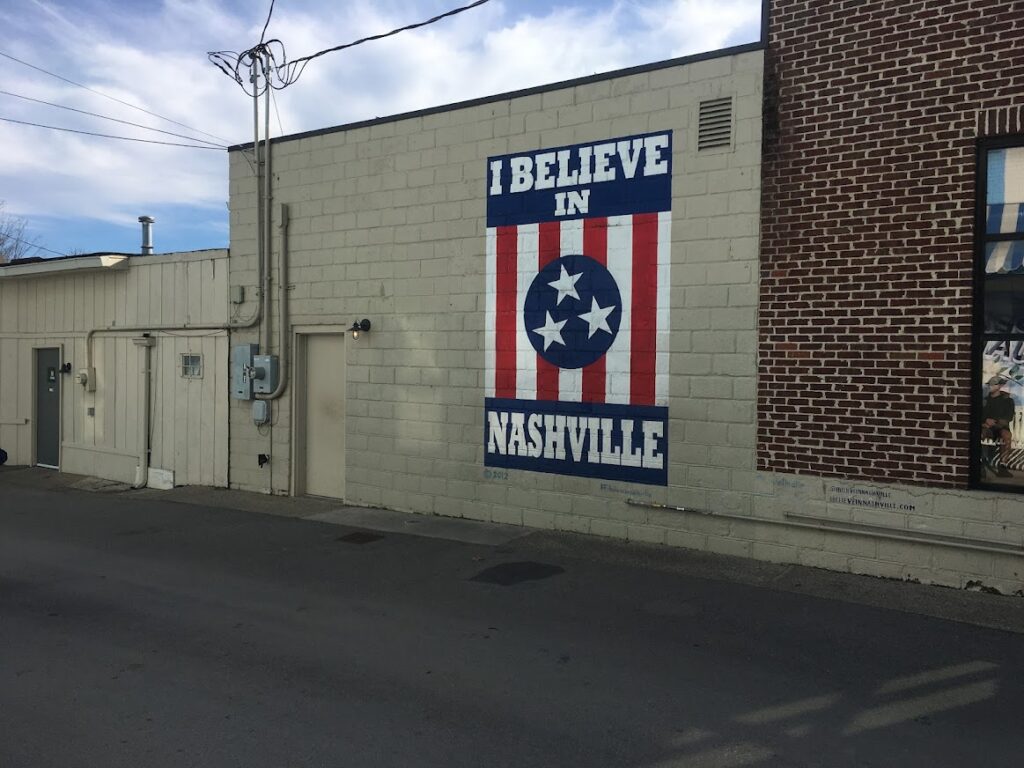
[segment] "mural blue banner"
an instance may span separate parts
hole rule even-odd
[[[485,465],[489,466],[660,485],[667,485],[668,445],[668,409],[664,407],[485,398]]]
[[[512,226],[527,223],[666,211],[671,208],[672,132],[665,132],[624,137],[613,140],[493,157],[488,162],[487,227]]]

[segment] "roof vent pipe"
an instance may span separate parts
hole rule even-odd
[[[152,225],[156,221],[152,216],[141,216],[137,219],[142,225],[142,236],[141,255],[153,255]]]

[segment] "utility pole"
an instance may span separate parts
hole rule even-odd
[[[270,88],[269,55],[261,45],[253,52],[250,70],[250,81],[252,85],[254,138],[253,143],[256,189],[257,225],[256,242],[257,258],[260,265],[260,295],[265,304],[269,295],[271,279],[270,269],[271,227],[271,156],[269,132],[270,128]],[[258,341],[261,348],[269,351],[270,340],[269,312],[264,312],[261,321]],[[260,151],[259,101],[261,76],[263,81],[264,118],[263,152]]]

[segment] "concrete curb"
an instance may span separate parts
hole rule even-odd
[[[1014,596],[997,595],[824,570],[806,566],[772,563],[662,545],[623,541],[567,532],[543,531],[515,526],[352,506],[339,506],[337,500],[273,496],[229,489],[190,486],[164,491],[148,489],[113,493],[117,498],[175,503],[280,516],[398,534],[443,539],[484,546],[508,547],[515,551],[549,559],[591,561],[740,584],[875,607],[1024,634],[1024,600]],[[0,483],[60,492],[112,492],[110,482],[36,468],[0,466]]]

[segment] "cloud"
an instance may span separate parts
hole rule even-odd
[[[284,130],[293,133],[528,87],[756,39],[760,15],[758,0],[649,0],[645,2],[577,1],[551,7],[540,2],[493,2],[435,25],[314,60],[298,83],[275,95]],[[165,0],[160,5],[94,0],[68,5],[36,0],[15,10],[0,10],[0,26],[10,30],[0,50],[161,115],[238,143],[252,140],[252,103],[236,84],[206,61],[206,50],[241,49],[257,41],[265,16],[250,3],[233,5],[225,0]],[[135,216],[163,205],[207,212],[206,221],[223,221],[227,196],[226,159],[222,153],[107,140],[1,123],[0,195],[10,213],[52,221],[82,217],[135,227]],[[419,20],[452,7],[454,0],[361,0],[338,5],[302,0],[277,6],[267,35],[283,39],[291,58]],[[0,58],[0,74],[7,90],[174,132],[189,131]],[[0,96],[0,116],[46,124],[168,141],[179,139]],[[272,131],[279,134],[277,117],[272,116]]]
[[[650,44],[670,57],[680,56],[700,51],[708,51],[757,39],[761,18],[761,5],[745,0],[676,0],[672,1],[638,5],[637,12],[641,24],[651,31]]]

